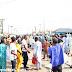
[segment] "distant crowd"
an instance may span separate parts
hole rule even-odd
[[[33,57],[37,58],[36,69],[34,70],[41,70],[42,66],[41,65],[41,59],[45,59],[47,55],[47,61],[50,57],[51,59],[50,63],[52,64],[52,71],[55,72],[62,72],[62,64],[65,64],[64,59],[64,53],[68,55],[66,56],[69,56],[71,48],[71,38],[72,40],[70,33],[66,34],[68,33],[65,34],[63,34],[57,35],[59,34],[53,35],[49,35],[45,34],[32,36],[33,35],[27,36],[28,35],[20,36],[16,36],[10,37],[10,35],[7,36],[9,37],[1,37],[0,48],[0,69],[6,69],[6,60],[10,60],[12,65],[12,72],[19,72],[19,70],[21,66],[22,63],[24,67],[23,69],[28,70],[29,67],[27,66],[28,60],[28,53],[30,53],[29,48],[33,49]],[[43,58],[41,58],[42,52],[43,54]],[[7,71],[2,71],[5,72]],[[71,67],[72,69],[72,66]]]

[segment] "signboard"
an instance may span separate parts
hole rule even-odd
[[[2,21],[0,21],[0,32],[2,32]]]

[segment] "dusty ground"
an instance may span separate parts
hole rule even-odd
[[[42,60],[42,69],[38,71],[35,71],[34,69],[26,71],[24,70],[23,69],[23,65],[22,65],[20,70],[23,70],[21,71],[19,72],[48,72],[48,70],[44,67],[49,64],[50,60],[49,58],[47,62],[47,58],[44,60]],[[35,67],[37,66],[32,64],[33,51],[32,49],[31,49],[29,49],[31,53],[29,55],[28,53],[29,59],[27,67],[28,66],[31,68],[37,68]],[[70,69],[70,66],[66,65],[65,66],[65,67],[62,72],[67,72],[65,71],[70,72],[68,71],[72,72],[72,69]],[[7,69],[11,69],[11,63],[8,59],[7,62]],[[72,65],[70,64],[72,64],[72,58],[70,56],[70,60],[68,64]],[[43,59],[43,55],[42,53],[42,57]],[[11,72],[10,70],[9,72]],[[71,52],[72,54],[72,51]]]

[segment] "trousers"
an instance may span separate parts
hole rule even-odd
[[[26,66],[28,61],[28,57],[27,52],[22,52],[23,59],[24,63],[23,62],[24,65],[24,69]]]
[[[21,66],[23,58],[22,55],[18,55],[19,57],[17,60],[17,71],[15,72],[19,72],[19,70]]]
[[[62,68],[61,65],[57,65],[59,66],[53,67],[53,72],[62,72]]]
[[[15,59],[11,61],[12,65],[12,72],[15,72],[16,68],[16,59]]]
[[[41,62],[38,62],[37,60],[37,66],[36,64],[37,68],[37,69],[41,68]]]

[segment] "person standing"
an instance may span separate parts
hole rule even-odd
[[[19,57],[17,60],[17,71],[15,72],[19,72],[19,70],[21,66],[23,58],[22,55],[21,45],[20,44],[22,43],[20,39],[19,38],[17,43],[19,44],[16,44],[17,49],[21,52],[21,55],[18,51],[17,54]]]
[[[43,51],[44,55],[43,59],[45,59],[45,54],[49,54],[48,53],[47,51],[50,46],[51,46],[47,40],[48,39],[45,39],[45,43],[44,41],[42,48],[43,46]]]
[[[3,38],[2,40],[1,38],[0,50],[0,69],[6,69],[6,53],[7,45],[3,44],[5,43]],[[5,72],[7,71],[2,71]],[[0,70],[0,72],[1,72],[1,71]]]
[[[69,37],[68,39],[66,34],[65,36],[65,50],[66,54],[70,55],[69,54]]]
[[[11,42],[10,34],[9,36],[8,34],[7,41]]]
[[[17,54],[18,51],[20,54],[21,54],[19,51],[20,50],[17,50],[15,43],[16,45],[16,38],[14,37],[10,38],[12,39],[12,43],[10,45],[10,50],[11,56],[10,54],[11,57],[10,58],[12,65],[12,72],[15,72],[16,68],[16,59],[19,58]]]
[[[41,39],[42,46],[44,41],[45,43],[45,37],[46,36],[42,35],[42,41]]]
[[[32,43],[32,49],[34,49],[34,45],[35,41],[33,36]]]
[[[35,37],[35,43],[34,48],[34,52],[33,56],[37,58],[37,69],[34,70],[37,70],[41,69],[41,56],[42,46],[41,42],[39,42],[37,37]]]
[[[41,37],[39,37],[39,41],[41,42]]]
[[[69,51],[70,53],[71,49],[72,37],[70,37],[69,42]]]
[[[71,35],[68,31],[67,37],[70,39],[71,37]]]
[[[64,64],[64,58],[62,46],[59,44],[58,43],[58,39],[54,37],[53,40],[53,47],[49,48],[48,51],[51,57],[51,62],[53,70],[53,72],[62,72],[62,64]]]
[[[24,62],[23,65],[24,63],[24,69],[29,68],[28,66],[27,68],[28,56],[27,51],[29,53],[31,52],[27,49],[28,47],[27,40],[27,36],[25,35],[23,40],[22,41],[22,54]]]

